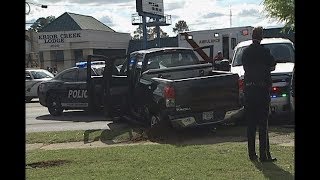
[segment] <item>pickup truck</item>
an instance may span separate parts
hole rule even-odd
[[[133,119],[151,127],[161,127],[169,125],[176,127],[187,127],[214,124],[224,122],[226,113],[236,110],[240,108],[239,97],[238,74],[222,71],[212,71],[212,64],[202,64],[197,57],[192,49],[186,48],[172,47],[170,48],[154,48],[132,52],[121,65],[117,66],[112,76],[110,93],[113,110],[119,112],[121,116],[127,119]],[[98,109],[104,104],[101,100],[103,96],[102,86],[103,76],[97,76],[91,77],[91,85],[85,86],[80,86],[85,90],[91,87],[91,92],[85,96],[80,94],[83,91],[72,88],[67,89],[63,94],[59,95],[61,104],[61,100],[71,98],[74,106],[76,104],[74,98],[78,100],[82,98],[93,97],[91,101],[87,99],[86,102],[92,102],[93,109]],[[41,97],[45,97],[50,88],[45,88],[50,82],[46,82],[40,87],[40,104],[46,105]],[[71,106],[65,107],[59,105],[60,109],[71,109]],[[52,88],[51,94],[55,92]],[[54,77],[51,82],[55,82]],[[63,76],[58,74],[57,77]],[[76,105],[75,108],[81,107]],[[83,104],[84,100],[80,102]],[[81,108],[87,108],[87,106]]]

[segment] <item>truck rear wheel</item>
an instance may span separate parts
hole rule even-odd
[[[63,109],[61,105],[61,104],[60,100],[58,96],[53,94],[49,94],[48,96],[47,103],[48,110],[50,114],[54,116],[58,116],[62,115]]]
[[[150,118],[149,119],[150,126],[148,130],[148,137],[151,139],[165,139],[168,133],[168,130],[171,129],[171,125],[166,117],[161,111],[160,113],[150,114]]]

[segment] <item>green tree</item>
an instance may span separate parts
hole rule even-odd
[[[143,26],[141,25],[140,24],[134,32],[133,39],[135,40],[142,39],[143,35]]]
[[[50,23],[54,20],[55,20],[55,16],[49,16],[45,18],[43,17],[42,17],[38,19],[30,26],[29,30],[32,30],[37,32],[43,28],[45,26]]]
[[[141,26],[140,24],[134,32],[133,39],[136,40],[143,39],[143,29],[142,24]],[[149,39],[156,38],[157,36],[156,28],[154,26],[153,28],[147,27],[147,39]],[[160,37],[169,37],[167,33],[165,32],[160,28]]]
[[[179,20],[175,25],[174,29],[173,27],[173,32],[177,33],[175,32],[181,33],[179,32],[189,31],[189,28],[187,24],[184,20]]]
[[[295,5],[294,0],[265,0],[263,1],[264,9],[266,10],[268,18],[269,17],[274,18],[282,22],[284,22],[286,23],[285,27],[287,27],[291,29],[294,29],[295,25],[295,15],[294,11]]]
[[[152,27],[148,33],[149,40],[151,38],[155,39],[156,37],[157,39],[157,34],[156,27],[153,28]],[[160,28],[160,38],[167,37],[169,37],[169,35]]]

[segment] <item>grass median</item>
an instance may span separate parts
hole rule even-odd
[[[62,143],[75,142],[79,142],[83,141],[86,142],[101,141],[105,141],[110,140],[118,142],[122,142],[130,140],[135,137],[143,135],[142,134],[140,129],[124,128],[122,129],[113,130],[103,129],[82,130],[68,131],[63,131],[41,132],[37,132],[27,133],[26,136],[26,143],[29,144],[40,143],[47,144]]]
[[[202,145],[179,146],[167,144],[147,145],[124,146],[104,148],[82,149],[50,150],[37,150],[27,153],[26,161],[27,165],[26,170],[26,175],[27,179],[229,179],[294,179],[294,148],[275,145],[271,146],[272,154],[279,159],[276,163],[252,163],[247,157],[246,144],[237,142],[228,142],[216,144]]]
[[[114,146],[85,149],[71,149],[49,150],[38,149],[26,152],[26,175],[27,179],[294,179],[294,146],[281,146],[279,142],[271,144],[271,151],[273,156],[277,157],[278,161],[274,163],[254,163],[249,160],[247,156],[247,145],[244,137],[246,133],[245,127],[220,127],[215,134],[199,134],[204,131],[197,131],[192,134],[192,131],[179,132],[178,137],[175,141],[158,141],[158,144],[148,145],[122,146]],[[120,140],[118,142],[132,140],[132,134],[136,134],[140,135],[141,130],[128,128],[115,131],[109,130],[96,130],[80,131],[58,132],[34,133],[27,133],[27,143],[35,142],[48,143],[84,141],[85,138],[87,141]],[[285,142],[294,139],[294,129],[270,127],[270,138]],[[194,136],[205,141],[194,141]],[[187,141],[190,143],[183,143]]]

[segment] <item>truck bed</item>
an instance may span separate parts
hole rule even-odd
[[[213,75],[200,77],[186,78],[181,79],[159,78],[153,78],[153,80],[160,82],[164,82],[165,84],[169,84],[174,87],[175,91],[176,99],[176,107],[183,108],[191,108],[191,112],[202,112],[210,110],[223,111],[227,111],[234,110],[240,108],[239,101],[238,76],[239,75],[225,72],[219,72],[215,71]]]

